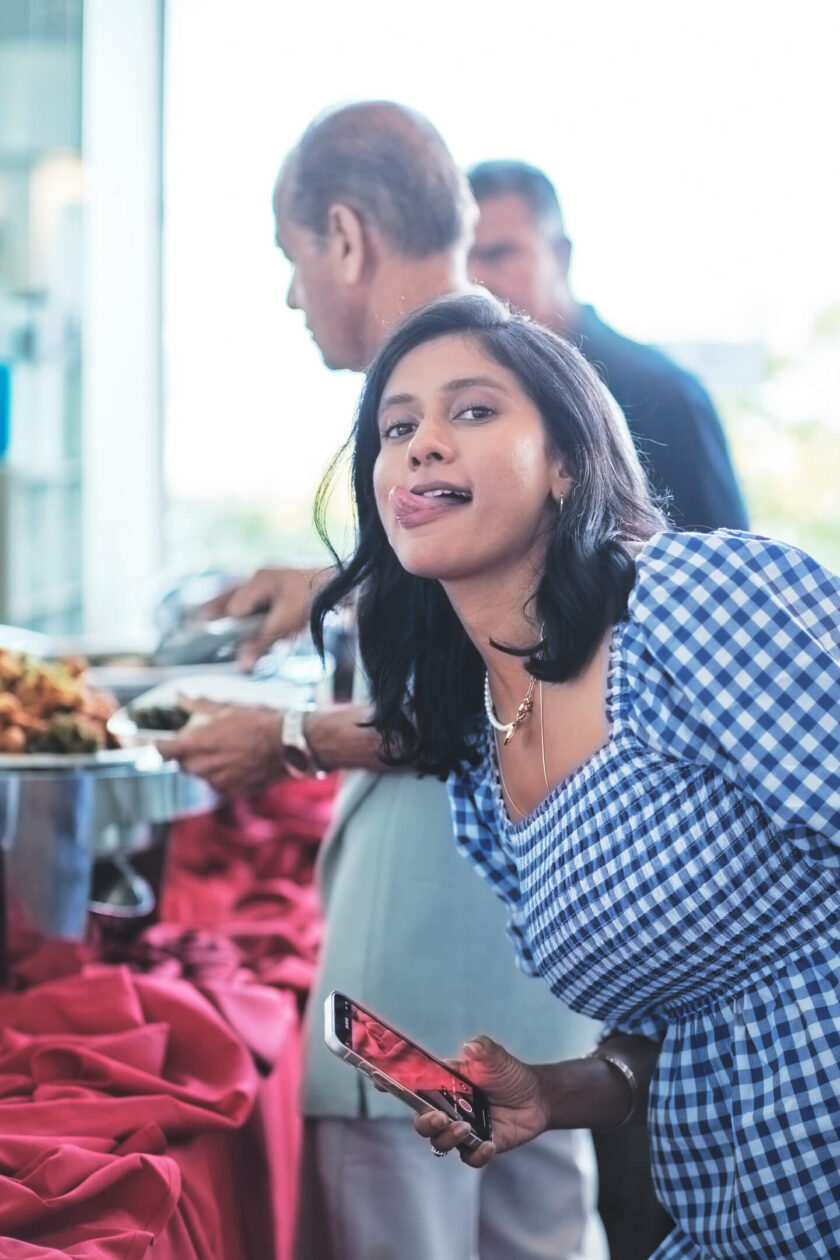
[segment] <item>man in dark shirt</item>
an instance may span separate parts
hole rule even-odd
[[[666,510],[680,529],[748,528],[747,514],[734,472],[724,431],[711,399],[698,380],[654,348],[631,341],[604,324],[591,306],[578,304],[568,285],[571,244],[566,235],[557,191],[542,171],[519,161],[489,161],[474,167],[468,174],[481,213],[469,261],[472,277],[515,307],[574,342],[598,370],[624,412],[637,447],[656,491],[667,494]]]

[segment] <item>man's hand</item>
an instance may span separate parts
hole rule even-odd
[[[254,576],[215,600],[212,606],[214,615],[242,618],[267,608],[267,615],[258,635],[241,646],[238,658],[244,668],[251,669],[262,655],[278,640],[292,636],[302,630],[307,624],[314,595],[333,575],[332,568],[299,568],[278,566],[260,568]]]
[[[180,696],[179,705],[196,716],[196,722],[188,724],[175,738],[158,741],[161,755],[178,760],[186,771],[206,779],[219,793],[236,796],[249,795],[286,776],[282,744],[281,713],[275,708],[222,704]],[[341,769],[365,769],[379,774],[389,770],[380,760],[381,747],[378,735],[368,726],[369,712],[364,705],[336,705],[306,714],[306,738],[318,763],[331,771]]]
[[[274,708],[224,705],[206,701],[180,698],[179,703],[202,718],[201,724],[189,727],[172,739],[160,741],[158,747],[163,756],[178,760],[185,771],[204,779],[220,794],[228,796],[250,796],[285,776],[281,739],[280,713]]]

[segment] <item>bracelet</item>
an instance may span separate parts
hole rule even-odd
[[[611,1055],[595,1050],[587,1057],[598,1058],[608,1064],[620,1073],[630,1089],[630,1104],[627,1112],[623,1118],[617,1123],[598,1130],[600,1132],[610,1132],[625,1127],[635,1115],[639,1100],[639,1090],[637,1078],[631,1067],[623,1060]]]

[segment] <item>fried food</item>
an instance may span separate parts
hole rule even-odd
[[[75,657],[67,661],[44,662],[22,653],[0,648],[0,753],[44,752],[65,753],[90,753],[113,746],[105,724],[118,705],[113,695],[88,687],[84,681],[84,663]]]
[[[167,706],[140,706],[132,707],[129,712],[132,719],[139,729],[162,731],[176,731],[181,729],[188,721],[191,715],[187,710],[177,705]]]
[[[27,741],[27,736],[21,726],[10,726],[0,731],[0,751],[8,753],[20,753],[26,751]]]

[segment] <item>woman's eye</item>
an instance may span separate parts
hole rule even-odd
[[[413,422],[409,421],[395,421],[385,426],[382,431],[382,440],[395,440],[409,435],[413,430]]]
[[[473,421],[479,421],[484,420],[495,414],[491,406],[476,404],[463,409],[458,413],[458,417]]]

